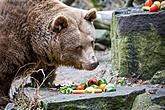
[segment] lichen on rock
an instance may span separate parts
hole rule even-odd
[[[139,77],[143,79],[151,79],[154,74],[158,71],[165,67],[165,50],[164,39],[165,32],[162,30],[165,28],[163,24],[165,20],[163,19],[165,14],[165,12],[161,12],[153,13],[142,12],[133,8],[132,9],[128,8],[130,9],[123,9],[116,11],[113,15],[112,23],[111,27],[112,33],[111,31],[112,50],[112,61],[113,69],[118,70],[121,76],[134,76]]]
[[[152,84],[165,84],[165,70],[160,71],[156,72],[150,81]]]
[[[133,106],[131,110],[164,110],[160,108],[162,107],[158,105],[157,105],[153,103],[152,103],[150,94],[145,93],[143,94],[142,94],[136,97],[135,102],[134,100]]]

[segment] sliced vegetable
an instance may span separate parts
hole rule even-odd
[[[74,90],[72,88],[68,86],[65,86],[60,88],[60,92],[64,94],[69,94]]]
[[[72,94],[85,94],[85,90],[74,90],[73,89]]]
[[[145,5],[145,6],[149,6],[149,7],[153,4],[152,0],[146,0]]]
[[[115,85],[113,84],[108,84],[105,89],[105,92],[111,92],[116,91]]]
[[[89,86],[95,88],[93,89],[97,89],[100,88],[96,85],[93,85]]]
[[[149,11],[150,9],[150,7],[148,6],[143,6],[143,10],[145,11]]]
[[[102,91],[102,89],[94,89],[94,93],[101,93]]]
[[[150,8],[150,12],[154,12],[158,11],[159,7],[155,4],[153,4]]]
[[[94,88],[92,87],[87,87],[85,90],[86,93],[94,93]]]
[[[105,92],[113,92],[117,90],[114,88],[107,88],[106,87]]]
[[[165,5],[165,1],[162,1],[161,4],[161,6],[164,6]]]
[[[83,83],[77,86],[71,85],[73,86],[66,86],[60,87],[60,92],[64,94],[70,94],[70,93],[74,94],[78,94],[93,93],[99,93],[104,92],[102,91],[109,92],[116,91],[114,84],[107,84],[107,82],[104,78],[104,80],[99,80],[99,81],[96,79],[90,79],[88,82],[88,88],[86,83]],[[122,79],[121,84],[123,81]]]
[[[98,80],[96,79],[90,79],[88,82],[88,86],[94,85],[98,85]]]
[[[83,84],[81,84],[77,86],[76,89],[77,90],[84,90],[85,88]]]
[[[69,88],[66,89],[66,94],[68,94],[72,93],[73,89]]]
[[[102,84],[107,84],[107,82],[104,78],[104,80],[99,80],[98,82],[98,86],[100,86]]]
[[[155,4],[159,7],[157,8],[160,8],[161,4],[159,1],[155,1],[154,4]]]
[[[71,89],[76,90],[76,86],[70,86]]]
[[[102,91],[102,89],[96,89],[92,87],[87,87],[85,90],[86,93],[101,93]]]
[[[160,10],[165,10],[165,5],[163,6],[161,6]]]
[[[87,88],[87,83],[82,83],[82,85],[85,87],[83,88]]]
[[[106,88],[106,84],[102,84],[98,87],[103,90]]]

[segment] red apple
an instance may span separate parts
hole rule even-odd
[[[150,8],[150,12],[154,12],[158,11],[159,7],[155,4],[153,4]]]
[[[153,4],[152,0],[146,0],[145,5],[145,6],[149,6],[149,7]]]

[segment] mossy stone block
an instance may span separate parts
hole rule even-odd
[[[112,62],[113,68],[114,70],[118,70],[120,75],[123,76],[135,76],[139,77],[143,79],[151,79],[154,74],[159,70],[161,70],[165,68],[165,30],[164,32],[165,26],[165,11],[157,12],[153,13],[141,11],[141,9],[138,9],[130,8],[128,9],[122,9],[117,11],[113,13],[113,16],[111,28],[111,40],[112,44],[111,48],[112,52]]]

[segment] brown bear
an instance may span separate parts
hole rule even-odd
[[[96,57],[93,50],[95,38],[95,30],[93,25],[93,21],[96,17],[96,9],[86,10],[78,9],[71,7],[65,5],[58,0],[0,0],[0,97],[8,95],[9,90],[12,82],[15,77],[24,74],[29,68],[33,68],[38,69],[42,68],[46,70],[51,69],[56,69],[60,65],[72,66],[78,69],[92,70],[96,68],[98,64]]]

